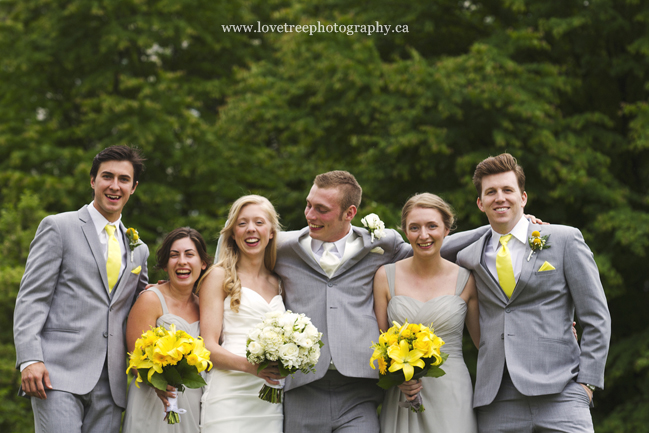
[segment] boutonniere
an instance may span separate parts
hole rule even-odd
[[[143,244],[144,243],[140,240],[139,235],[136,229],[132,228],[128,228],[126,232],[126,235],[129,240],[129,246],[131,253],[131,262],[133,262],[133,252],[135,248]]]
[[[540,232],[536,230],[532,232],[531,236],[528,240],[529,245],[531,248],[530,254],[528,256],[527,261],[529,261],[535,251],[540,251],[544,249],[550,248],[551,246],[548,241],[550,235],[541,236]]]
[[[379,239],[385,236],[385,226],[383,222],[376,214],[372,213],[361,219],[362,224],[367,228],[371,235],[371,241],[373,244],[374,238]]]

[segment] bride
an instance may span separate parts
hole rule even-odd
[[[201,432],[243,431],[262,431],[272,433],[283,432],[283,406],[260,400],[258,394],[265,381],[271,384],[278,384],[279,372],[276,365],[269,366],[258,373],[257,366],[248,362],[246,358],[246,341],[249,330],[264,319],[267,312],[286,310],[282,300],[280,280],[273,272],[276,259],[276,240],[280,229],[277,212],[266,198],[255,195],[248,195],[240,198],[232,205],[226,225],[221,232],[220,245],[217,264],[211,267],[199,284],[200,330],[206,346],[212,353],[211,357],[214,367],[207,376],[207,383],[201,402]]]

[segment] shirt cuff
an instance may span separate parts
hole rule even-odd
[[[20,366],[20,370],[21,372],[30,365],[34,364],[42,361],[25,361],[27,362],[23,362]]]

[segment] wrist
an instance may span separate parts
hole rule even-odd
[[[595,386],[587,383],[579,383],[581,384],[587,388],[592,392],[594,392],[596,388]]]

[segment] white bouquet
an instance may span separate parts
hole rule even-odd
[[[248,334],[246,356],[249,362],[259,365],[259,372],[271,362],[277,361],[281,377],[285,377],[299,370],[305,373],[313,372],[320,356],[320,349],[323,345],[321,339],[322,335],[305,315],[293,313],[289,310],[285,312],[272,312],[266,313],[266,319],[254,327]],[[263,400],[273,403],[281,403],[283,395],[283,382],[278,389],[266,384],[260,390],[259,397]]]

